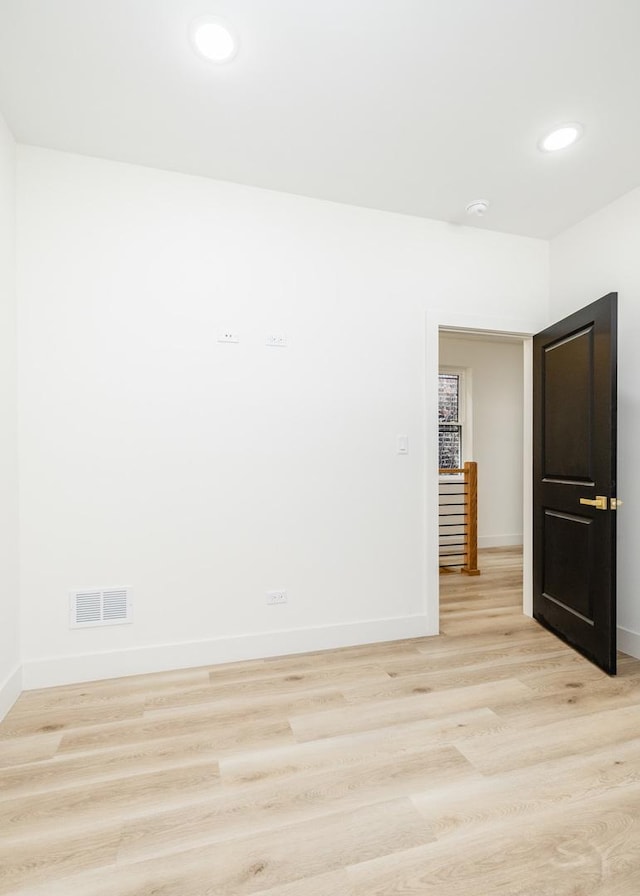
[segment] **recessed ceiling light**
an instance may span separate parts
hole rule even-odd
[[[567,124],[555,129],[544,137],[540,142],[539,147],[542,151],[549,152],[553,152],[564,149],[572,145],[581,137],[583,130],[580,124],[573,123]]]
[[[216,63],[224,63],[229,61],[236,55],[238,48],[238,40],[229,24],[223,20],[213,16],[205,16],[194,20],[190,27],[190,37],[194,48],[200,56],[208,61]]]

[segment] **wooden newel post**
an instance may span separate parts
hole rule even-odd
[[[467,537],[467,542],[465,554],[465,564],[460,572],[467,575],[479,575],[480,571],[477,566],[477,462],[465,462],[464,466],[466,483],[464,508],[465,520],[465,529]]]

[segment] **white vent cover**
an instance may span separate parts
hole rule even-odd
[[[111,625],[127,623],[132,622],[132,594],[130,588],[113,588],[71,592],[69,598],[70,628]]]

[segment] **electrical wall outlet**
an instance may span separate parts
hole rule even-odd
[[[229,330],[222,330],[218,335],[217,341],[221,343],[239,343],[239,333]]]
[[[267,594],[267,605],[277,605],[286,604],[288,601],[288,599],[286,591],[268,591]]]
[[[285,334],[279,333],[268,334],[266,341],[266,345],[272,347],[287,347],[287,338]]]

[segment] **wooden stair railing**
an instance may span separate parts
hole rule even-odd
[[[439,498],[439,546],[440,570],[444,570],[458,568],[463,575],[479,575],[480,571],[477,566],[477,462],[465,462],[464,467],[457,469],[440,469]],[[453,477],[448,481],[442,477]]]

